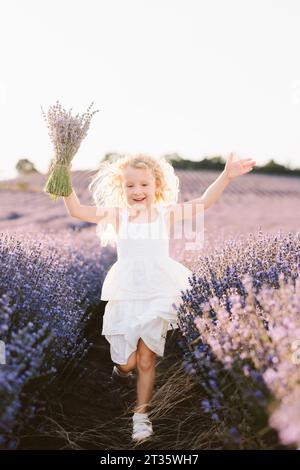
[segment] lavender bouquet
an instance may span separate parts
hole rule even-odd
[[[51,106],[48,111],[47,117],[42,107],[42,112],[49,131],[49,135],[54,146],[54,156],[49,169],[50,175],[43,190],[50,195],[50,198],[55,201],[61,196],[68,197],[72,192],[72,188],[69,170],[72,160],[79,148],[82,140],[86,137],[92,117],[98,110],[90,112],[94,102],[91,103],[86,112],[81,115],[77,114],[75,117],[71,115],[71,107],[68,113],[57,100],[55,105]]]

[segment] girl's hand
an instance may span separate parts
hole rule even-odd
[[[253,167],[256,163],[253,159],[249,158],[241,159],[239,160],[237,156],[233,153],[230,153],[230,154],[226,162],[224,171],[229,179],[231,180],[252,170]]]

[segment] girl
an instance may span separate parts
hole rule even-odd
[[[167,331],[178,327],[176,323],[176,313],[173,305],[181,300],[180,291],[189,288],[188,278],[193,274],[190,270],[169,256],[169,236],[172,224],[183,220],[184,206],[193,206],[193,215],[201,207],[205,210],[216,202],[230,181],[236,177],[250,171],[256,162],[249,158],[238,161],[232,153],[227,160],[224,170],[214,183],[210,185],[201,197],[186,202],[182,204],[177,204],[179,181],[170,163],[163,157],[159,159],[142,154],[134,156],[127,155],[111,163],[104,162],[89,186],[96,206],[82,206],[74,192],[63,200],[70,215],[81,220],[97,223],[97,232],[104,247],[109,243],[117,246],[118,259],[109,270],[102,286],[101,300],[108,300],[105,309],[102,332],[110,344],[111,359],[115,363],[112,375],[124,380],[131,376],[133,368],[137,370],[137,398],[133,416],[133,426],[132,439],[139,442],[153,434],[153,428],[147,412],[152,396],[155,378],[156,355],[163,356]],[[170,216],[172,210],[172,222]]]

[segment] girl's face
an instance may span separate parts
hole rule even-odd
[[[154,203],[155,199],[155,191],[157,190],[154,177],[150,169],[138,168],[134,168],[129,166],[123,169],[123,177],[122,188],[125,195],[127,202],[130,206],[138,204],[149,208]]]

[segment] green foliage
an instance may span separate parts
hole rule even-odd
[[[20,175],[25,174],[38,173],[34,165],[31,161],[26,158],[18,160],[18,161],[16,165],[16,169]]]
[[[212,157],[210,158],[206,157],[201,160],[192,161],[188,159],[184,159],[176,154],[175,153],[176,157],[171,156],[168,160],[174,167],[178,169],[193,170],[206,170],[219,171],[223,170],[226,161],[223,157],[219,156]],[[272,159],[262,166],[257,165],[253,168],[252,173],[276,174],[280,174],[292,176],[300,176],[300,168],[295,169],[293,170],[289,168],[277,163]]]

